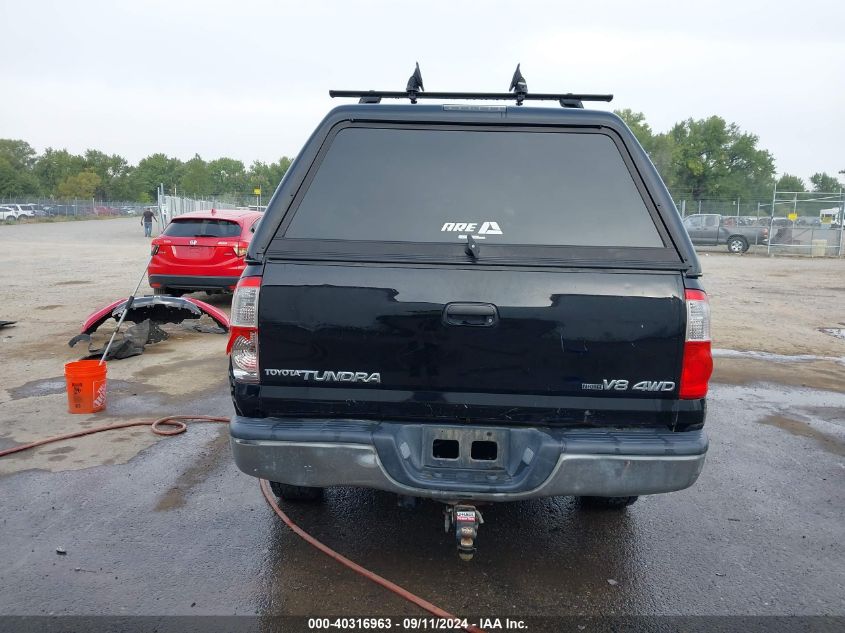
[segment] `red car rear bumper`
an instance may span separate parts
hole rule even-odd
[[[149,274],[149,280],[150,286],[154,288],[170,288],[180,290],[225,290],[234,289],[239,279],[239,276],[204,276]]]

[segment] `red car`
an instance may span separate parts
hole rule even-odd
[[[247,248],[262,213],[249,210],[213,210],[188,213],[174,217],[161,235],[152,241],[152,257],[148,270],[149,283],[155,294],[179,295],[192,291],[220,292],[234,289],[244,268]]]

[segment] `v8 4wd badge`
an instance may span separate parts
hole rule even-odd
[[[622,379],[605,379],[600,383],[582,383],[581,390],[600,391],[633,391],[656,392],[670,392],[674,390],[676,385],[675,381],[639,381],[631,386],[630,381]]]

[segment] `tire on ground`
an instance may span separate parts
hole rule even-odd
[[[749,247],[747,240],[741,236],[730,236],[727,241],[727,247],[729,252],[736,253],[743,253],[747,251]]]
[[[322,499],[324,488],[291,485],[275,482],[270,482],[270,486],[274,494],[281,499],[289,501],[317,501]]]

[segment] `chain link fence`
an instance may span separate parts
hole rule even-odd
[[[159,195],[158,207],[163,226],[173,217],[186,213],[214,209],[232,209],[236,208],[235,204],[216,198],[189,198],[180,196],[166,195]]]
[[[772,204],[775,226],[770,237],[767,250],[769,254],[792,254],[817,256],[840,256],[844,254],[845,239],[843,221],[845,199],[842,192],[834,193],[784,192],[774,191]]]
[[[697,248],[717,247],[731,250],[727,240],[732,236],[741,236],[752,252],[773,255],[799,255],[816,257],[845,256],[845,227],[843,223],[845,204],[845,192],[791,192],[774,190],[771,198],[744,201],[740,198],[696,199],[676,193],[674,197],[677,208],[684,218],[689,234]]]
[[[0,211],[8,215],[10,209],[16,220],[63,217],[100,216],[127,216],[139,215],[146,206],[155,206],[145,202],[119,200],[75,199],[58,199],[31,197],[21,198],[5,197],[0,199]]]
[[[154,211],[164,226],[170,218],[190,212],[213,209],[231,209],[248,206],[244,204],[238,205],[237,201],[213,197],[205,198],[191,198],[183,196],[160,195],[157,203],[119,200],[75,199],[59,199],[32,197],[21,198],[11,197],[0,198],[0,223],[4,218],[7,222],[47,220],[61,218],[106,217],[139,216],[147,209]]]

